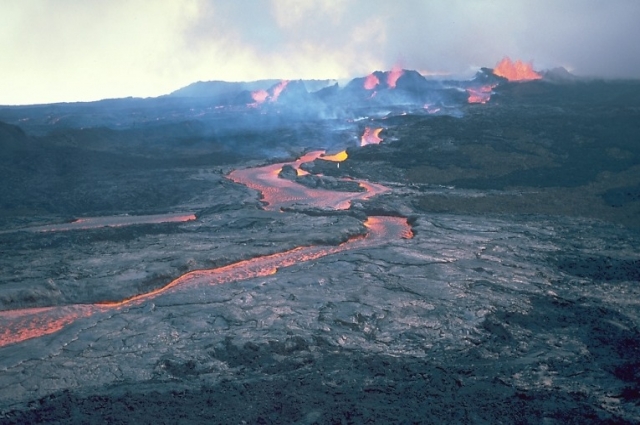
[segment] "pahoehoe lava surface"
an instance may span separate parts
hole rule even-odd
[[[30,311],[42,321],[24,321],[35,333],[0,347],[0,423],[453,423],[638,423],[640,419],[640,221],[640,143],[640,86],[634,82],[577,81],[565,84],[536,81],[497,85],[486,104],[459,105],[451,114],[379,103],[342,115],[326,109],[321,119],[270,103],[264,111],[242,107],[209,109],[206,98],[193,100],[193,112],[176,113],[190,100],[115,100],[96,104],[0,108],[0,161],[0,190],[0,318]],[[203,270],[228,270],[257,258],[268,259],[259,271],[218,285]],[[298,247],[323,254],[276,264],[269,261]],[[130,108],[143,107],[164,117],[159,123],[135,121]],[[368,94],[348,86],[347,94],[323,93],[322,97],[346,103]],[[53,310],[74,313],[50,332],[36,333],[54,324],[45,314]],[[381,143],[359,147],[364,128],[380,129]],[[333,153],[347,149],[340,162],[323,160],[315,149]],[[160,289],[184,275],[188,284]],[[377,103],[396,94],[380,91]],[[103,306],[135,297],[117,308]],[[82,219],[97,226],[81,229]]]

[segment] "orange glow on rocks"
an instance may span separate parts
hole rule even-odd
[[[383,140],[379,135],[383,129],[381,128],[374,128],[366,127],[362,136],[361,137],[361,141],[360,146],[364,146],[374,144],[380,144]]]
[[[391,70],[387,76],[387,85],[391,88],[395,88],[396,86],[397,80],[403,75],[404,71],[400,68],[396,66]]]
[[[513,63],[509,57],[506,57],[497,64],[493,71],[495,75],[503,77],[510,81],[524,81],[540,79],[543,77],[540,74],[534,71],[530,63],[525,63],[520,60],[514,61]]]
[[[373,90],[380,82],[378,78],[372,73],[365,78],[364,84],[364,88],[367,90]]]
[[[324,155],[320,157],[321,159],[329,161],[337,162],[341,162],[345,161],[348,157],[346,150],[340,152],[333,155]]]

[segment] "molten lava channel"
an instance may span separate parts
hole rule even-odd
[[[196,287],[217,285],[275,274],[278,269],[318,259],[330,255],[353,249],[375,246],[384,241],[402,238],[409,238],[413,236],[406,219],[398,217],[369,217],[365,224],[369,231],[366,236],[356,236],[337,246],[305,246],[269,255],[254,258],[214,269],[193,271],[179,277],[161,288],[120,301],[89,304],[83,304],[14,310],[0,312],[0,347],[51,334],[60,330],[79,319],[106,312],[142,304],[164,294]]]
[[[323,155],[322,154],[321,159],[334,162],[341,162],[345,161],[348,157],[346,150],[345,150],[332,155]]]
[[[264,203],[267,210],[280,210],[284,207],[291,207],[295,205],[299,205],[325,209],[331,209],[344,210],[349,208],[352,200],[364,200],[388,191],[390,189],[375,183],[366,183],[366,188],[361,181],[361,186],[365,188],[365,192],[339,192],[323,189],[305,187],[295,182],[277,177],[283,165],[290,165],[299,171],[301,163],[310,162],[318,158],[327,159],[323,156],[324,151],[315,151],[306,154],[296,161],[289,163],[279,163],[262,167],[236,170],[229,174],[230,179],[260,192]]]
[[[364,224],[369,232],[365,235],[356,236],[337,246],[304,246],[269,255],[254,258],[213,269],[192,271],[181,276],[161,288],[125,299],[120,301],[0,311],[0,347],[51,334],[59,331],[79,319],[94,315],[137,305],[166,294],[204,286],[216,285],[275,274],[279,269],[352,249],[375,246],[386,241],[402,238],[411,238],[413,235],[406,219],[398,217],[369,217]],[[367,182],[359,182],[366,192],[343,192],[339,193],[318,189],[310,189],[293,182],[278,178],[278,171],[287,163],[298,170],[302,163],[314,160],[322,156],[322,150],[306,154],[294,162],[277,164],[251,169],[233,171],[228,177],[235,181],[261,191],[266,204],[265,209],[275,209],[293,203],[302,202],[313,207],[348,208],[350,201],[354,199],[364,199],[388,190],[383,185]],[[346,152],[341,152],[333,159],[337,161],[346,159]]]

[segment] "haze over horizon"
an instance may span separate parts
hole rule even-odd
[[[145,1],[103,0],[84,2],[69,0],[27,0],[19,2],[3,2],[0,6],[0,43],[5,59],[1,71],[0,105],[9,105],[98,100],[106,98],[159,96],[194,82],[211,80],[246,81],[262,79],[345,79],[399,66],[427,74],[469,77],[481,66],[492,67],[505,56],[533,63],[535,69],[540,70],[563,66],[577,75],[610,78],[640,78],[640,28],[637,24],[640,2],[631,0],[568,0],[560,2],[549,0],[511,2],[506,0],[438,1],[403,0],[394,4],[380,0],[324,0],[300,2],[293,0],[246,0],[239,2],[196,0],[176,2],[172,0]]]

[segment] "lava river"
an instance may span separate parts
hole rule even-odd
[[[161,295],[195,288],[205,285],[215,285],[274,274],[279,269],[352,249],[375,246],[387,241],[402,238],[412,238],[412,233],[406,219],[397,217],[369,217],[364,224],[368,230],[366,235],[355,237],[337,246],[304,246],[273,254],[249,259],[214,269],[198,270],[187,273],[156,290],[116,302],[107,302],[0,311],[0,347],[57,332],[81,318],[141,304]],[[250,169],[236,170],[229,175],[230,179],[260,191],[266,204],[265,209],[276,209],[281,207],[300,203],[314,207],[342,209],[348,208],[352,199],[364,199],[389,190],[378,184],[361,182],[365,192],[335,192],[317,189],[309,189],[294,182],[278,178],[277,173],[287,163],[297,169],[304,162],[313,160],[321,156],[323,152],[312,152],[293,162],[272,165]]]
[[[283,207],[302,205],[326,209],[334,209],[343,210],[349,208],[352,200],[367,199],[371,197],[388,191],[389,189],[381,185],[368,182],[360,182],[360,186],[364,188],[365,192],[339,192],[323,189],[312,189],[301,185],[295,182],[279,178],[278,174],[284,165],[292,165],[301,175],[300,164],[318,159],[322,159],[323,151],[313,151],[292,162],[274,164],[262,167],[236,170],[229,174],[229,178],[234,181],[245,185],[260,192],[265,203],[265,209],[272,210],[278,210]]]

